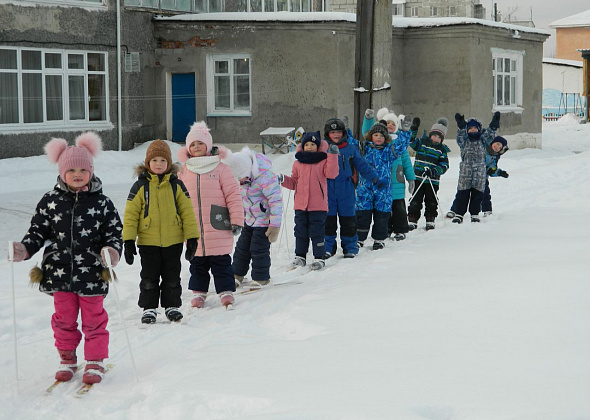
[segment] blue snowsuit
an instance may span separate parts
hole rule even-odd
[[[330,145],[335,144],[339,147],[339,175],[334,179],[328,179],[328,213],[326,221],[326,228],[325,245],[326,249],[331,255],[335,255],[337,247],[336,239],[337,227],[337,217],[339,217],[340,225],[340,241],[344,254],[358,254],[358,242],[355,207],[356,196],[353,178],[355,170],[364,178],[371,182],[378,177],[375,172],[359,152],[358,143],[349,128],[339,143],[332,142],[329,138],[325,138]]]

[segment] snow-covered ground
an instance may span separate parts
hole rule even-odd
[[[20,240],[28,228],[33,209],[43,193],[51,189],[58,171],[44,156],[0,160],[0,280],[4,294],[0,301],[0,419],[285,419],[574,420],[590,419],[590,272],[588,265],[590,226],[590,127],[568,119],[543,125],[543,149],[510,150],[499,162],[511,177],[491,180],[494,214],[478,224],[455,225],[444,219],[456,189],[459,157],[452,154],[450,171],[443,176],[439,195],[442,209],[434,231],[417,230],[402,242],[388,242],[384,251],[363,250],[355,260],[332,258],[321,272],[286,272],[293,249],[293,197],[283,190],[288,209],[279,241],[272,248],[272,275],[274,282],[301,280],[302,284],[272,288],[248,295],[238,295],[234,311],[225,311],[213,295],[201,311],[190,308],[190,291],[183,292],[185,318],[180,325],[163,322],[141,329],[137,306],[140,260],[130,267],[123,262],[116,270],[120,280],[104,302],[110,316],[112,372],[82,400],[72,397],[81,377],[45,396],[58,362],[50,323],[52,299],[28,286],[28,270],[41,259],[39,253],[27,262],[14,264],[19,387],[15,378],[11,264],[5,258],[8,240]],[[145,146],[129,152],[104,152],[96,159],[96,172],[121,213],[132,181],[132,166],[144,159]],[[272,155],[276,171],[290,173],[292,155]],[[125,324],[137,371],[138,383],[126,339]],[[188,266],[184,260],[183,285],[187,288]]]

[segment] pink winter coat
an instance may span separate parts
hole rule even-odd
[[[230,167],[219,160],[232,153],[220,145],[218,156],[190,157],[185,146],[178,151],[178,159],[184,164],[178,174],[178,178],[183,181],[189,193],[201,235],[195,256],[223,255],[232,253],[234,243],[231,225],[244,226],[244,214],[239,186]]]
[[[338,155],[328,153],[327,158],[315,163],[302,163],[304,155],[299,154],[318,155],[321,153],[325,154],[328,149],[328,143],[324,140],[321,141],[319,151],[314,153],[310,152],[303,152],[301,144],[298,144],[295,157],[298,159],[293,163],[291,176],[284,176],[282,186],[295,191],[294,198],[294,209],[308,211],[328,211],[327,184],[327,178],[333,179],[337,177],[339,173]]]

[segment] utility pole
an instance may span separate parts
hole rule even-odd
[[[392,5],[391,0],[357,0],[355,66],[354,117],[352,121],[353,132],[358,140],[362,138],[361,130],[364,113],[367,108],[376,109],[385,106],[391,106],[391,87],[392,39]]]

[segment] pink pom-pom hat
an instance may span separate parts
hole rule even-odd
[[[99,136],[93,132],[86,132],[79,135],[75,141],[76,146],[68,146],[66,139],[54,138],[45,145],[45,152],[52,163],[58,163],[58,171],[61,178],[65,183],[65,173],[69,170],[75,168],[80,168],[88,170],[92,175],[94,171],[93,159],[102,149],[102,142]]]

